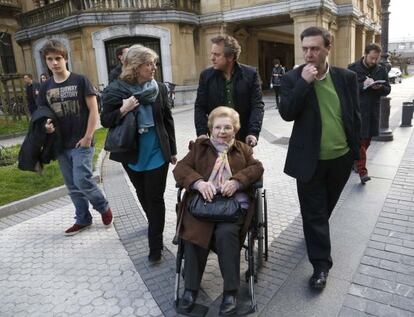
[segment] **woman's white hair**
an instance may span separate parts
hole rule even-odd
[[[208,119],[208,127],[211,133],[213,126],[213,125],[215,118],[222,117],[227,117],[231,119],[233,127],[236,133],[239,131],[240,127],[240,117],[238,112],[231,108],[226,106],[220,106],[216,108],[209,114]]]

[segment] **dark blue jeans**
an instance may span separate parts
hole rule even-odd
[[[102,214],[108,210],[108,203],[106,199],[94,180],[92,180],[92,160],[94,151],[94,147],[80,147],[78,148],[64,150],[58,157],[59,165],[67,188],[72,201],[76,209],[76,224],[83,225],[91,224],[92,220],[92,216],[89,210],[89,201],[95,210]]]

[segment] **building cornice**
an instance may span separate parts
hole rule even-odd
[[[117,12],[109,12],[95,13],[87,12],[70,16],[63,19],[46,24],[26,29],[16,32],[15,38],[18,43],[27,41],[33,39],[42,37],[59,32],[59,33],[88,26],[105,25],[132,25],[150,23],[181,23],[197,25],[199,24],[199,16],[196,14],[188,12],[173,10],[163,10],[161,11],[145,11],[133,12],[129,11]]]
[[[303,12],[315,10],[323,10],[339,18],[344,17],[352,18],[356,20],[360,20],[361,14],[360,10],[352,4],[336,5],[333,0],[282,0],[275,3],[268,4],[219,12],[208,13],[200,15],[195,13],[173,10],[151,11],[136,11],[90,12],[85,12],[43,25],[22,30],[16,33],[16,42],[22,42],[41,37],[58,32],[66,31],[87,26],[106,25],[130,25],[150,23],[183,23],[193,25],[206,25],[237,22],[276,16],[288,15],[292,17]],[[372,27],[369,20],[365,19],[362,23],[370,30],[379,31],[379,26]]]

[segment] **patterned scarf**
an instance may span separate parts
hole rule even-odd
[[[221,192],[221,188],[225,181],[229,180],[231,178],[232,174],[228,159],[227,153],[234,144],[234,138],[228,143],[222,143],[211,137],[210,140],[217,152],[218,156],[216,160],[208,181],[212,182],[215,185],[217,192]]]

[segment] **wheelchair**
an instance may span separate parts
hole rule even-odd
[[[248,284],[248,288],[250,299],[249,311],[243,314],[249,314],[257,311],[257,304],[255,294],[255,289],[254,285],[258,280],[258,275],[263,264],[263,261],[268,261],[268,237],[267,214],[267,202],[266,191],[263,187],[263,181],[261,180],[253,184],[255,191],[254,197],[255,201],[255,211],[243,246],[245,259],[247,263],[247,270],[245,273],[245,280]],[[184,242],[176,235],[173,240],[173,244],[177,245],[176,268],[174,299],[175,305],[177,310],[179,303],[179,299],[180,281],[182,273],[184,254]],[[177,185],[177,194],[176,213],[179,214],[179,210],[183,195],[183,189]],[[208,308],[205,312],[199,315],[202,316],[207,313]]]

